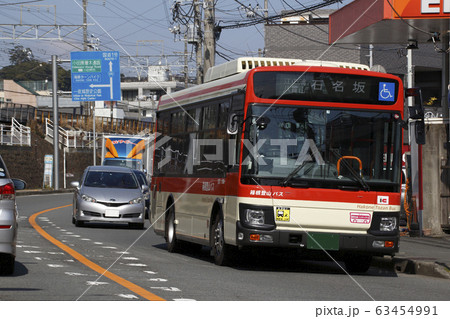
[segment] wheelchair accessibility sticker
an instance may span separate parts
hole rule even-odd
[[[380,82],[379,85],[379,91],[378,100],[381,101],[393,102],[395,98],[395,83],[384,82]]]

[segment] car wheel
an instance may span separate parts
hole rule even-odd
[[[232,247],[225,243],[224,234],[224,222],[222,213],[220,213],[215,219],[211,232],[212,244],[212,254],[214,257],[215,264],[221,266],[227,265],[231,260],[231,253]]]
[[[166,221],[166,229],[165,233],[166,233],[167,248],[169,252],[175,252],[178,250],[179,246],[178,239],[177,241],[176,234],[175,214],[175,210],[173,206],[173,205],[169,208],[168,217]]]
[[[75,224],[76,222],[75,218],[76,217],[72,216],[72,224]]]
[[[12,275],[14,271],[15,261],[15,256],[11,255],[2,255],[4,256],[0,256],[0,275]]]
[[[348,272],[351,273],[363,273],[367,272],[371,265],[372,260],[372,256],[370,255],[364,255],[350,254],[346,256],[345,256],[344,260],[345,266]]]
[[[75,225],[76,227],[80,227],[84,226],[84,222],[82,221],[76,220],[75,218]]]
[[[135,229],[144,229],[144,223],[129,223],[129,227]]]

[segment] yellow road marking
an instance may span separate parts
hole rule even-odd
[[[83,264],[100,274],[112,280],[133,292],[148,300],[153,301],[164,301],[164,299],[127,280],[119,276],[112,273],[100,266],[91,261],[85,257],[81,254],[51,236],[46,232],[38,225],[36,221],[36,217],[47,212],[64,208],[72,206],[72,204],[40,211],[34,214],[28,219],[30,223],[40,235],[58,247],[63,250]]]

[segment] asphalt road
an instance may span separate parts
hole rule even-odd
[[[192,249],[182,253],[168,253],[163,238],[155,235],[147,220],[145,230],[129,229],[125,226],[100,224],[78,228],[71,223],[72,194],[52,194],[47,195],[21,196],[17,198],[20,215],[16,267],[15,273],[11,276],[0,277],[0,300],[23,301],[110,301],[145,300],[253,301],[271,300],[314,301],[353,301],[428,300],[432,301],[449,300],[448,280],[443,279],[397,273],[393,270],[372,266],[366,274],[349,276],[334,262],[303,260],[292,254],[279,253],[242,255],[233,267],[219,267],[214,264],[207,249]]]

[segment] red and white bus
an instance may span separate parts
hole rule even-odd
[[[179,249],[181,240],[209,246],[217,265],[225,264],[238,247],[290,247],[310,251],[321,250],[336,258],[344,260],[348,271],[367,271],[373,256],[392,255],[398,251],[401,172],[402,133],[404,94],[401,79],[392,75],[369,71],[367,67],[357,64],[262,58],[242,58],[210,69],[204,84],[163,96],[160,100],[157,115],[157,137],[155,147],[150,220],[156,233],[166,237],[169,252]]]

